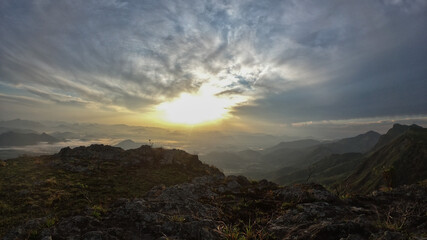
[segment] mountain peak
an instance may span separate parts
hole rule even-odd
[[[397,123],[395,123],[392,128],[389,129],[386,134],[382,135],[378,141],[378,142],[374,148],[374,149],[378,149],[383,146],[389,143],[393,140],[405,133],[409,130],[416,130],[423,129],[422,127],[415,124],[409,125],[404,125]]]
[[[380,134],[378,132],[371,130],[365,133],[367,135],[375,135]]]
[[[119,147],[125,150],[134,149],[138,148],[143,144],[135,142],[134,141],[130,139],[125,139],[127,140],[124,140],[113,146],[115,147]]]
[[[382,135],[380,140],[375,149],[367,155],[362,163],[358,168],[346,181],[351,185],[346,187],[356,192],[363,193],[374,190],[382,186],[393,187],[405,184],[410,184],[424,180],[427,173],[426,154],[425,149],[427,142],[427,129],[418,126],[396,125],[384,135]]]

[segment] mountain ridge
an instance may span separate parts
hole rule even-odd
[[[375,190],[382,186],[387,187],[394,187],[405,184],[411,184],[426,179],[427,175],[427,129],[416,125],[406,126],[398,125],[396,130],[395,126],[384,135],[388,143],[375,146],[376,150],[366,155],[362,162],[355,172],[346,179],[345,188],[353,192],[359,192],[366,193]]]
[[[61,141],[43,132],[42,134],[30,133],[19,133],[10,131],[5,133],[0,134],[0,146],[17,146],[34,145],[43,142],[53,143]]]

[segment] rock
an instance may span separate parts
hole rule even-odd
[[[277,184],[276,184],[265,179],[263,179],[258,182],[257,186],[259,190],[263,190],[267,189],[274,190],[276,187],[277,189]]]
[[[401,233],[398,232],[394,232],[386,231],[382,234],[384,235],[378,239],[381,240],[403,240],[408,238],[404,237]]]
[[[22,196],[25,196],[31,193],[30,192],[28,189],[25,189],[21,190],[17,193]]]
[[[283,188],[276,191],[276,195],[281,199],[286,202],[290,202],[301,203],[318,201],[333,202],[340,202],[339,198],[334,195],[328,191],[322,186],[318,184],[297,184],[290,186],[286,186]]]
[[[99,231],[91,231],[86,233],[82,236],[82,239],[85,240],[102,240],[107,239],[107,235],[105,232]]]
[[[241,187],[241,185],[235,180],[231,180],[233,181],[229,181],[226,186],[226,188],[230,191],[238,191]]]
[[[242,176],[238,176],[236,180],[240,185],[246,187],[251,185],[251,183],[246,177]]]
[[[344,238],[340,238],[340,240],[365,240],[366,238],[358,234],[349,234],[348,236]]]
[[[24,239],[30,229],[37,228],[41,230],[40,239],[151,239],[222,239],[228,236],[224,226],[236,228],[242,237],[249,223],[260,239],[270,239],[274,237],[282,239],[326,239],[354,240],[371,239],[394,240],[406,239],[405,234],[409,231],[414,239],[422,239],[427,223],[426,207],[427,203],[426,187],[421,185],[409,186],[394,189],[389,192],[380,192],[375,196],[371,195],[356,197],[342,201],[318,184],[302,184],[280,187],[265,180],[251,183],[245,177],[216,175],[197,178],[190,182],[168,187],[160,185],[153,188],[141,199],[118,199],[103,216],[100,220],[89,216],[73,216],[60,220],[55,226],[43,229],[46,219],[35,219],[11,231],[4,239]],[[398,216],[399,211],[406,216],[401,232],[387,230],[380,225],[387,222],[387,215]]]

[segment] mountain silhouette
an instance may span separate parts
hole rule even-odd
[[[386,134],[382,136],[381,141],[375,148],[375,151],[367,153],[357,170],[345,181],[345,188],[353,192],[363,193],[367,193],[381,187],[394,187],[405,184],[411,184],[426,179],[427,173],[427,129],[416,125],[407,126],[395,124]]]
[[[0,134],[0,146],[18,146],[33,145],[37,144],[41,142],[44,142],[53,143],[61,141],[45,133],[40,134],[30,133],[23,133],[9,132],[5,132],[7,133]]]

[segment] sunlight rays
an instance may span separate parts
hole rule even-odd
[[[237,98],[218,96],[211,91],[205,89],[201,89],[198,94],[181,93],[179,97],[167,102],[163,102],[157,106],[157,111],[160,112],[162,118],[169,123],[176,124],[193,125],[209,123],[228,118],[231,108],[244,101],[243,97]]]

